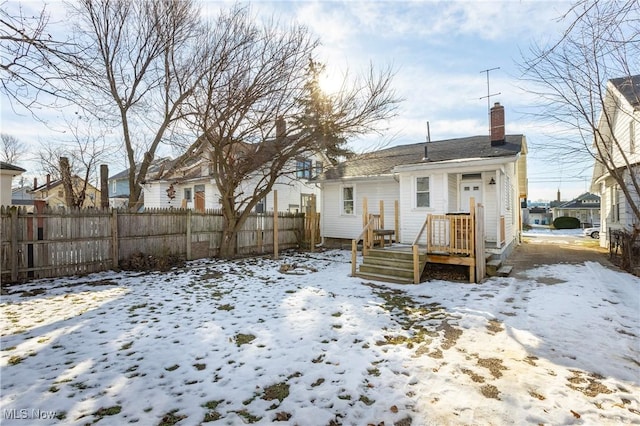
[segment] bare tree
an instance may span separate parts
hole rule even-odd
[[[58,100],[67,98],[69,94],[64,91],[65,64],[76,63],[77,47],[65,39],[57,39],[50,34],[50,15],[45,6],[38,13],[26,12],[21,3],[4,1],[0,7],[0,70],[2,75],[0,89],[7,97],[11,103],[23,106],[37,116],[39,106],[45,105],[49,106]]]
[[[38,160],[44,172],[55,179],[61,179],[64,186],[67,207],[80,208],[84,206],[90,184],[98,187],[96,180],[97,172],[100,164],[108,162],[116,152],[116,148],[107,142],[103,131],[91,124],[89,117],[77,117],[72,120],[66,120],[66,126],[69,130],[70,137],[66,139],[41,143],[40,149],[37,154]],[[99,204],[99,199],[93,201]]]
[[[323,151],[334,157],[348,153],[345,144],[349,137],[379,130],[380,121],[393,116],[398,101],[390,87],[392,76],[391,69],[377,73],[372,69],[368,75],[353,82],[349,89],[332,96],[323,95],[319,90],[318,78],[323,66],[311,59],[318,42],[304,27],[294,25],[283,31],[275,22],[268,22],[261,27],[250,17],[247,10],[235,9],[223,18],[235,31],[226,35],[233,38],[229,43],[243,47],[232,52],[223,66],[208,73],[198,87],[195,96],[184,108],[193,126],[201,135],[182,159],[208,154],[212,170],[212,174],[219,192],[225,223],[220,254],[223,258],[237,255],[236,235],[256,205],[268,194],[279,179],[295,177],[295,159]]]
[[[27,150],[25,146],[14,136],[6,133],[1,133],[0,138],[2,141],[2,145],[0,153],[0,159],[5,162],[12,164],[19,162],[22,157],[26,154]]]
[[[604,132],[600,122],[610,125],[614,122],[615,114],[624,113],[612,103],[617,102],[607,95],[607,81],[616,78],[631,78],[640,68],[640,3],[636,0],[613,1],[607,0],[580,0],[561,18],[568,23],[567,29],[555,43],[547,46],[534,45],[522,63],[525,80],[532,83],[530,91],[540,99],[542,108],[537,118],[554,124],[562,136],[561,142],[547,147],[557,158],[573,163],[591,159],[615,180],[625,197],[635,217],[635,222],[640,224],[640,207],[637,196],[640,192],[640,175],[632,171],[638,167],[632,160],[629,144],[619,139],[617,133]]]

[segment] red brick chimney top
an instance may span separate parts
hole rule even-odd
[[[504,107],[498,102],[496,102],[490,111],[490,123],[491,127],[490,134],[491,146],[497,146],[505,144],[505,118]]]

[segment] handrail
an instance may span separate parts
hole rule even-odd
[[[428,215],[427,217],[422,225],[422,226],[419,231],[412,243],[412,245],[416,245],[418,242],[427,225],[428,219]]]
[[[373,216],[366,225],[361,233],[355,240],[358,241],[363,238],[365,234],[373,224],[374,220]]]
[[[366,237],[368,234],[374,223],[374,217],[371,217],[368,222],[364,227],[361,233],[357,238],[352,240],[352,251],[351,262],[352,276],[356,276],[357,249],[357,242],[361,239],[363,239],[363,254],[366,254],[368,242]]]

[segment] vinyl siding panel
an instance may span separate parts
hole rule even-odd
[[[356,239],[362,231],[363,227],[363,201],[366,196],[369,213],[378,214],[380,200],[384,201],[385,228],[394,229],[394,204],[398,197],[399,184],[390,176],[389,179],[369,181],[356,181],[347,183],[339,182],[325,182],[322,186],[322,199],[323,207],[321,219],[321,232],[323,237],[330,238]],[[342,190],[343,186],[354,186],[354,215],[342,214]]]

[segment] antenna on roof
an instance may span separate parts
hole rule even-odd
[[[490,91],[489,72],[491,71],[498,70],[501,68],[499,67],[494,67],[496,68],[487,69],[480,72],[481,73],[486,73],[487,87],[487,95],[479,98],[481,100],[486,98],[487,100],[487,111],[489,119],[489,133],[491,133],[491,123],[490,118],[491,110],[490,99],[492,96],[496,96],[501,94],[501,92],[491,94]]]
[[[427,122],[427,137],[426,141],[427,143],[431,142],[430,131],[430,124],[428,120]]]

